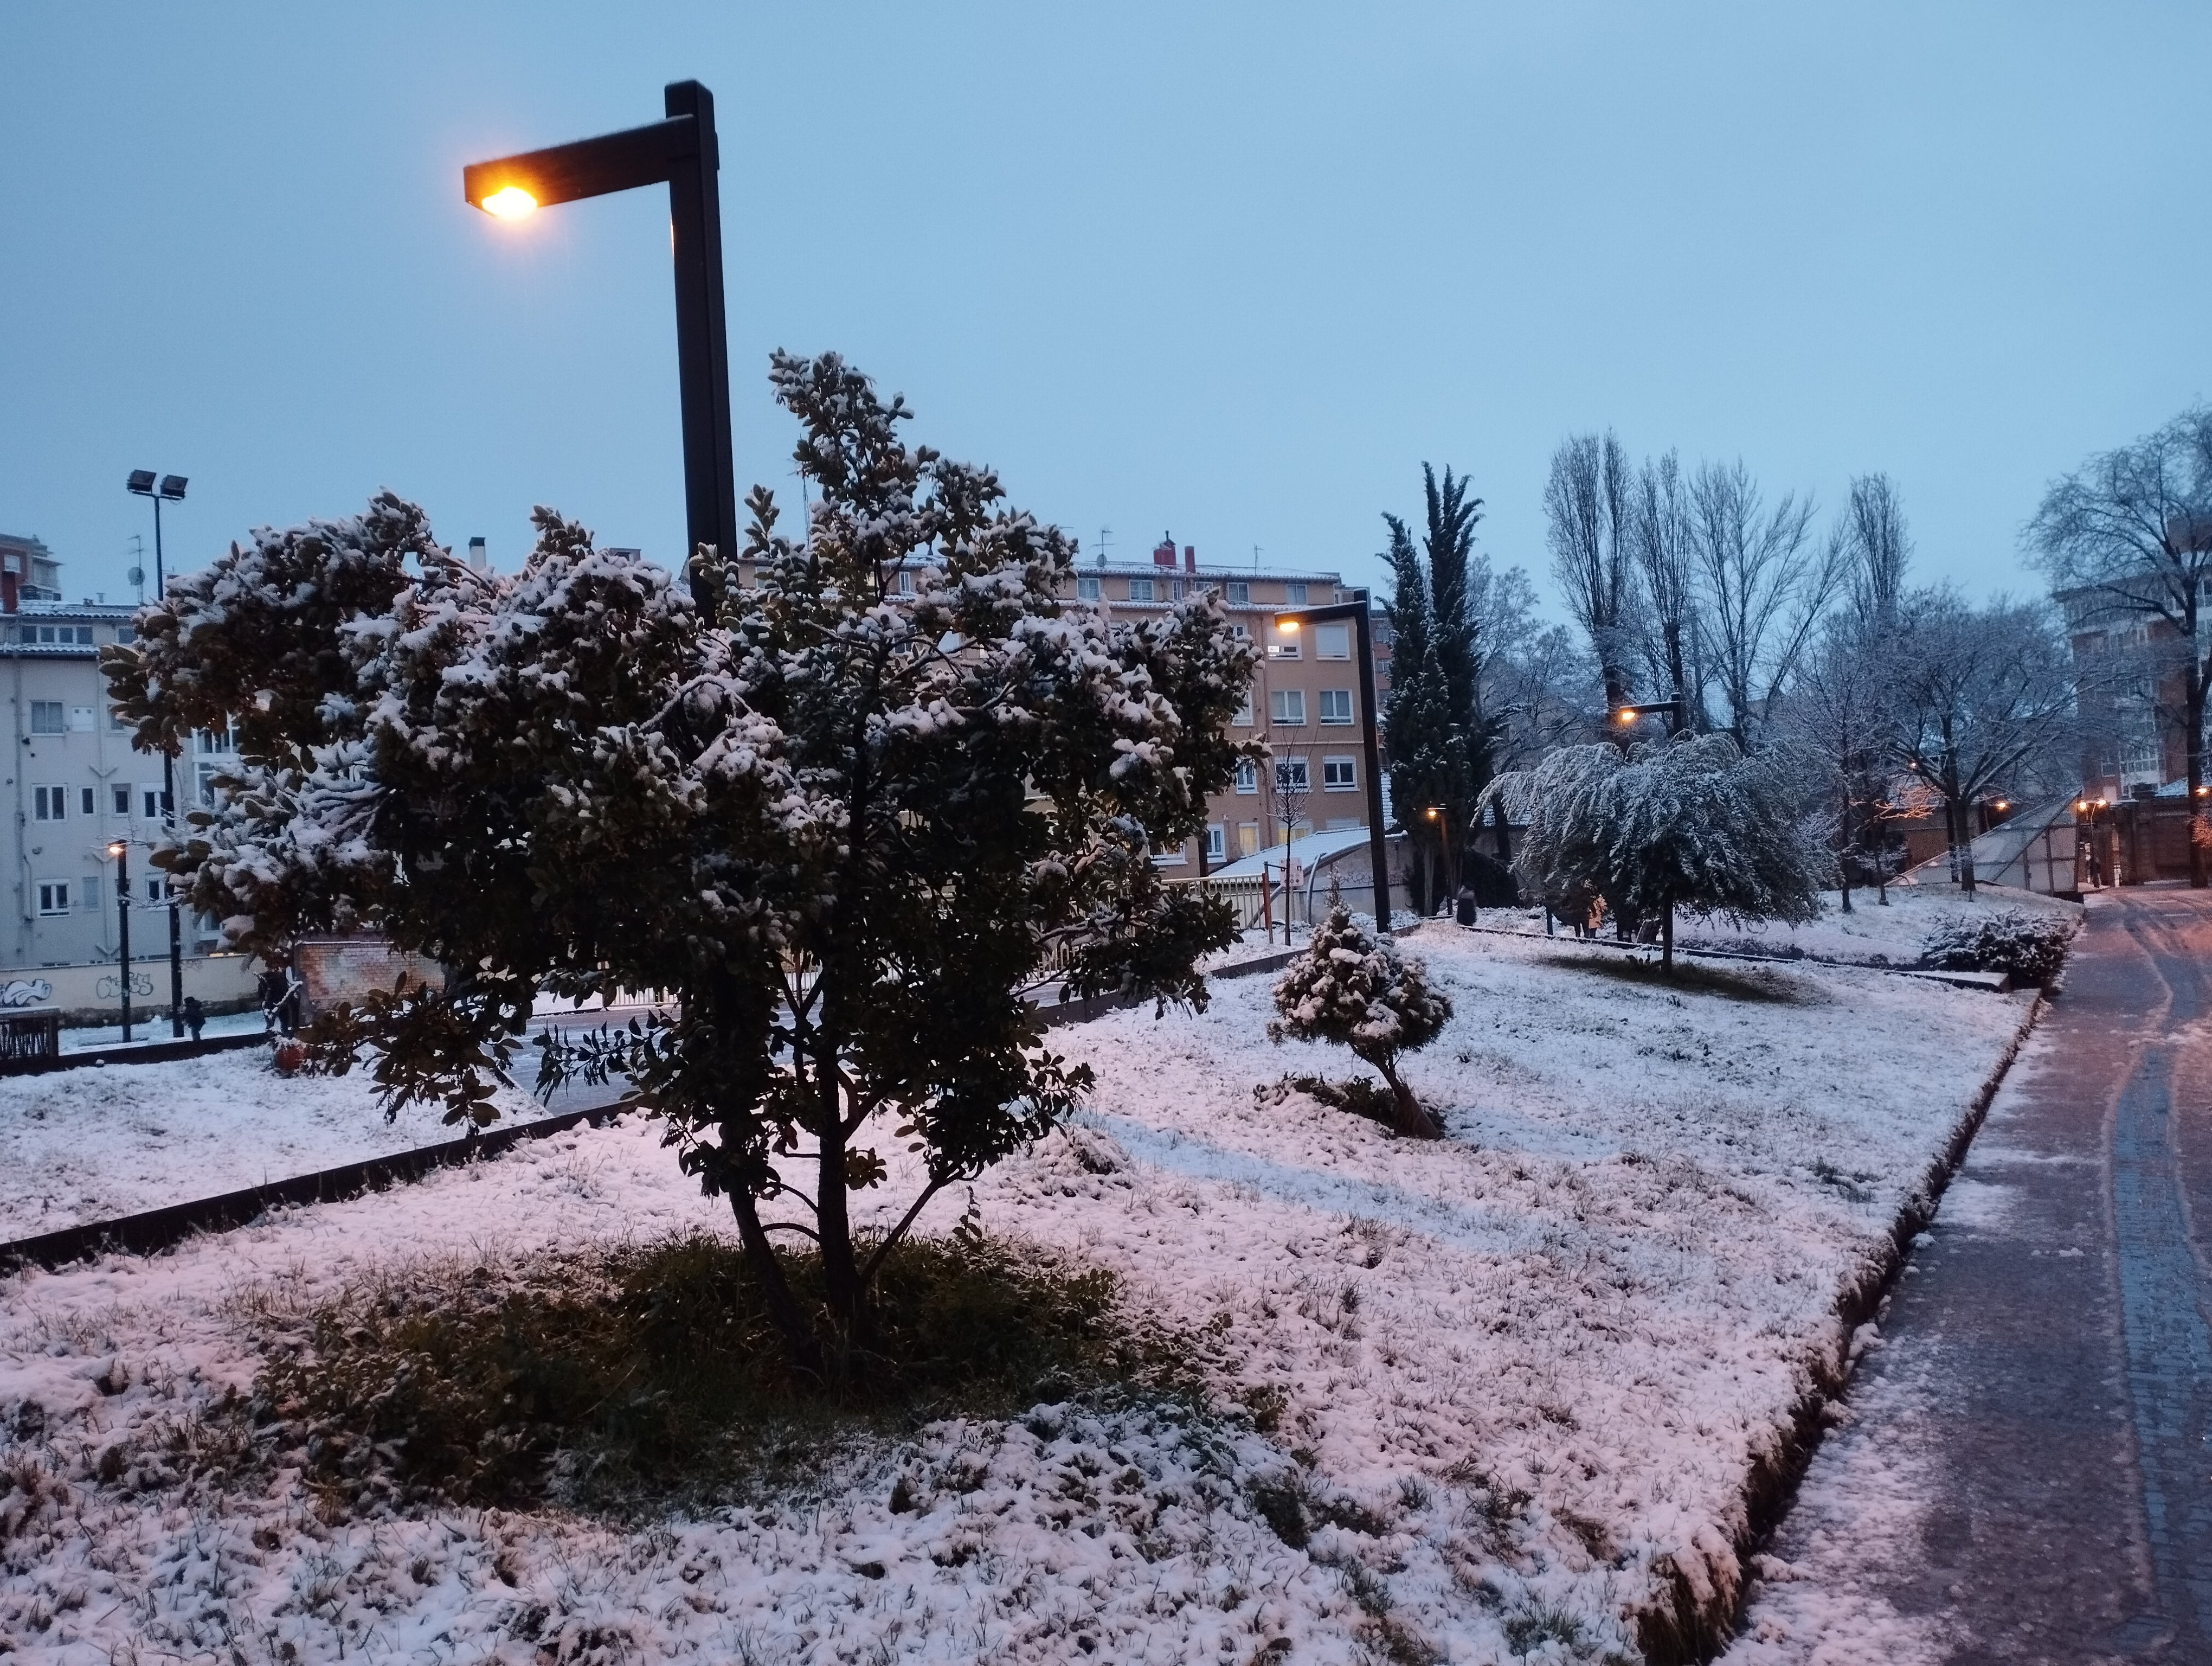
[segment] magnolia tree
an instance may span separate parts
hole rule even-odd
[[[1547,897],[1595,888],[1618,919],[1631,924],[1654,918],[1661,923],[1663,964],[1671,970],[1675,909],[1741,920],[1810,921],[1820,914],[1820,889],[1834,880],[1833,858],[1799,820],[1796,792],[1774,754],[1744,756],[1727,736],[1715,734],[1644,743],[1624,753],[1605,744],[1564,748],[1548,756],[1526,779],[1533,813],[1516,862],[1523,883]]]
[[[240,948],[279,953],[301,933],[361,922],[449,968],[445,988],[408,988],[338,1017],[323,1039],[341,1067],[366,1043],[389,1104],[441,1097],[451,1119],[484,1122],[541,990],[579,999],[640,988],[670,992],[669,1015],[548,1054],[540,1084],[619,1070],[665,1125],[683,1169],[728,1202],[766,1304],[802,1361],[823,1357],[770,1237],[781,1231],[817,1245],[834,1331],[865,1334],[871,1280],[932,1197],[1052,1130],[1091,1081],[1045,1049],[1028,992],[1054,974],[1073,995],[1115,990],[1204,1005],[1195,958],[1232,937],[1227,906],[1161,880],[1152,853],[1194,834],[1239,753],[1224,737],[1254,662],[1211,595],[1133,622],[1061,600],[1075,551],[1063,534],[1006,505],[995,476],[900,441],[906,409],[836,358],[775,356],[773,388],[805,430],[795,459],[821,491],[803,538],[781,534],[772,496],[756,488],[744,565],[702,548],[687,585],[541,508],[536,548],[517,575],[480,575],[434,542],[422,511],[386,494],[359,518],[260,533],[139,613],[137,644],[106,654],[112,690],[148,748],[230,724],[242,763],[181,842],[157,856]],[[848,1199],[888,1180],[892,1141],[919,1159],[915,1193],[890,1231],[855,1237]]]
[[[1313,933],[1308,950],[1293,960],[1272,991],[1279,1018],[1267,1026],[1271,1039],[1327,1040],[1342,1044],[1382,1074],[1393,1094],[1395,1133],[1410,1137],[1437,1139],[1442,1131],[1396,1072],[1398,1055],[1425,1046],[1439,1033],[1453,1012],[1448,998],[1430,988],[1422,962],[1401,958],[1394,945],[1371,938],[1358,927],[1333,886],[1328,916]]]

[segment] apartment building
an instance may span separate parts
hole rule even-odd
[[[112,841],[126,841],[134,910],[133,961],[155,959],[167,951],[166,879],[146,859],[168,815],[161,758],[138,752],[108,700],[96,659],[101,646],[131,641],[132,606],[61,600],[59,566],[35,539],[0,537],[0,658],[4,660],[12,765],[0,779],[9,810],[6,864],[9,918],[0,954],[8,967],[21,969],[97,964],[117,958],[118,930]],[[235,757],[228,735],[201,735],[176,768],[177,791],[191,804],[205,800],[210,776]],[[185,916],[186,952],[201,957],[218,945],[213,921]]]
[[[1238,630],[1265,646],[1249,701],[1233,721],[1231,733],[1240,739],[1261,739],[1273,749],[1273,768],[1247,762],[1226,791],[1210,799],[1205,837],[1159,857],[1162,866],[1194,875],[1309,833],[1365,829],[1368,823],[1363,727],[1388,681],[1388,647],[1378,629],[1373,644],[1376,687],[1361,690],[1353,622],[1337,620],[1291,634],[1274,629],[1275,616],[1284,610],[1350,601],[1354,594],[1336,572],[1200,565],[1194,547],[1177,548],[1171,538],[1161,540],[1146,562],[1084,562],[1073,580],[1077,598],[1098,605],[1110,616],[1160,611],[1200,589],[1220,592]]]

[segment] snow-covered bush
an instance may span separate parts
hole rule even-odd
[[[619,1070],[662,1119],[683,1169],[728,1201],[768,1308],[803,1360],[822,1353],[768,1235],[787,1229],[817,1244],[832,1329],[865,1333],[870,1283],[928,1199],[1059,1126],[1091,1079],[1045,1049],[1028,989],[1045,982],[1203,1003],[1195,958],[1233,936],[1227,905],[1162,879],[1152,854],[1196,834],[1239,751],[1225,735],[1255,659],[1211,594],[1133,621],[1063,600],[1076,551],[1066,536],[1006,505],[995,475],[900,440],[907,410],[836,357],[776,355],[770,380],[804,429],[795,461],[819,490],[803,538],[779,534],[774,496],[757,487],[745,551],[698,550],[684,581],[540,508],[538,544],[519,575],[477,574],[435,543],[422,510],[386,493],[359,519],[264,531],[137,614],[136,642],[103,655],[116,701],[147,750],[181,750],[194,730],[234,730],[242,764],[180,845],[155,855],[240,948],[277,950],[301,933],[358,921],[452,969],[447,987],[376,998],[332,1043],[335,1058],[367,1042],[388,1096],[444,1098],[451,1116],[484,1122],[541,990],[581,999],[623,988],[671,991],[672,1014],[572,1053],[549,1046],[542,1082]],[[855,1245],[848,1196],[888,1179],[884,1140],[920,1153],[923,1187],[890,1234]]]
[[[2076,926],[2064,916],[2036,915],[2016,909],[2005,909],[1984,916],[1953,916],[1941,922],[1924,941],[1920,964],[1933,970],[2004,972],[2024,983],[2043,984],[2057,976]]]
[[[1409,1137],[1439,1138],[1442,1132],[1396,1072],[1396,1059],[1433,1041],[1452,1013],[1449,998],[1430,988],[1422,962],[1401,956],[1395,945],[1370,938],[1352,919],[1348,909],[1333,886],[1329,913],[1304,953],[1292,961],[1273,988],[1273,1003],[1280,1017],[1268,1025],[1270,1039],[1323,1040],[1342,1043],[1382,1074],[1394,1097],[1395,1132]]]
[[[1532,817],[1517,851],[1516,869],[1530,892],[1551,899],[1595,889],[1613,915],[1633,928],[1644,920],[1661,921],[1663,964],[1672,965],[1674,915],[1677,909],[1729,919],[1805,921],[1819,917],[1821,890],[1836,879],[1833,860],[1822,844],[1808,836],[1798,812],[1796,790],[1774,756],[1742,754],[1728,737],[1717,734],[1639,744],[1625,755],[1608,744],[1563,748],[1547,757],[1526,779]],[[1518,790],[1519,782],[1501,777],[1489,793]]]

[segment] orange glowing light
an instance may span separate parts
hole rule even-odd
[[[532,213],[538,205],[534,195],[517,185],[509,185],[487,195],[478,205],[486,211],[502,218],[520,218]]]

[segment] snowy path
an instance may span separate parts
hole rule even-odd
[[[1774,1547],[1776,1578],[1759,1590],[1728,1666],[1847,1666],[1879,1662],[2098,1663],[2212,1660],[2212,1477],[2203,1457],[2212,1426],[2212,1345],[2204,1237],[2212,1201],[2212,900],[2184,891],[2112,892],[2094,903],[2060,996],[2005,1087],[1883,1322],[1887,1338],[1851,1391],[1849,1423],[1819,1453]]]

